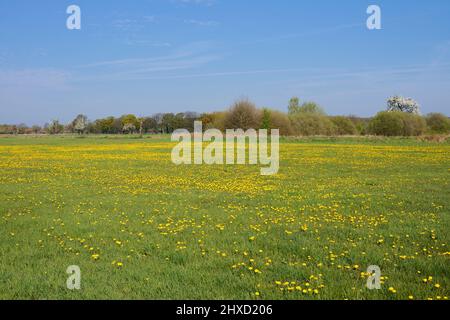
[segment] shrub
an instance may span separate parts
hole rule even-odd
[[[410,113],[400,112],[380,112],[370,121],[368,129],[370,134],[389,136],[418,136],[424,133],[426,129],[426,124],[424,119],[420,116]]]
[[[432,134],[434,135],[426,136],[421,136],[417,138],[420,141],[424,142],[443,143],[447,142],[448,139],[449,141],[449,137],[446,135],[440,135]]]
[[[427,129],[427,127],[425,119],[421,116],[415,114],[409,113],[402,113],[402,118],[404,126],[404,129],[403,136],[419,136],[425,133]]]
[[[263,112],[261,124],[261,128],[266,129],[279,129],[280,136],[288,136],[292,134],[291,122],[290,122],[289,118],[285,113],[278,111],[268,109],[264,109]]]
[[[401,113],[397,112],[380,112],[370,121],[368,131],[372,134],[376,135],[393,136],[399,136],[403,135],[403,122],[401,118]]]
[[[369,118],[363,118],[352,115],[347,118],[354,124],[357,131],[357,134],[362,135],[364,135],[368,134],[368,126],[371,119]]]
[[[297,135],[307,136],[320,135],[333,135],[335,132],[335,127],[332,121],[327,117],[323,115],[314,113],[298,113],[290,117],[293,133]]]
[[[427,115],[426,120],[428,128],[431,133],[445,134],[450,132],[450,119],[444,115],[439,113],[432,113]]]
[[[261,113],[254,104],[247,100],[242,100],[235,103],[231,108],[226,115],[225,119],[225,123],[226,129],[241,129],[245,130],[252,129],[256,129],[260,127],[261,117]]]
[[[358,134],[358,131],[355,125],[349,118],[341,116],[337,116],[335,117],[331,117],[330,119],[333,123],[335,127],[335,133],[338,135],[354,135]]]

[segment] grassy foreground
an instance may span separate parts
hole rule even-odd
[[[170,160],[171,144],[167,137],[150,139],[49,137],[33,138],[0,138],[0,299],[338,299],[448,299],[450,287],[450,260],[450,145],[419,142],[411,140],[320,140],[283,142],[280,148],[280,170],[277,176],[261,177],[259,166],[174,166]],[[367,290],[365,270],[371,265],[380,265],[383,277],[382,290]],[[81,290],[72,292],[66,288],[66,268],[71,265],[80,265],[82,275]]]

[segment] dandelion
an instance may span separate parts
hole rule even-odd
[[[99,254],[92,254],[91,257],[94,261],[98,260],[100,256]]]

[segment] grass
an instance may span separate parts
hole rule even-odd
[[[448,299],[450,284],[449,256],[450,204],[450,145],[422,142],[406,139],[313,139],[283,142],[280,149],[280,173],[266,178],[260,175],[259,166],[174,166],[170,160],[171,143],[167,137],[140,139],[121,137],[44,137],[34,138],[8,137],[0,139],[0,299],[411,299]],[[382,290],[367,290],[365,270],[371,265],[380,265],[383,277]],[[66,288],[66,268],[71,265],[80,265],[82,275],[81,290],[72,292]]]

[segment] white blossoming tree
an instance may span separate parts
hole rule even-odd
[[[81,134],[82,134],[86,131],[88,124],[88,120],[87,116],[81,114],[76,117],[76,118],[73,122],[73,130],[78,133]]]
[[[420,107],[418,103],[414,100],[410,98],[406,98],[399,96],[396,96],[389,98],[387,102],[388,107],[387,111],[391,112],[396,111],[404,112],[409,113],[420,115]]]

